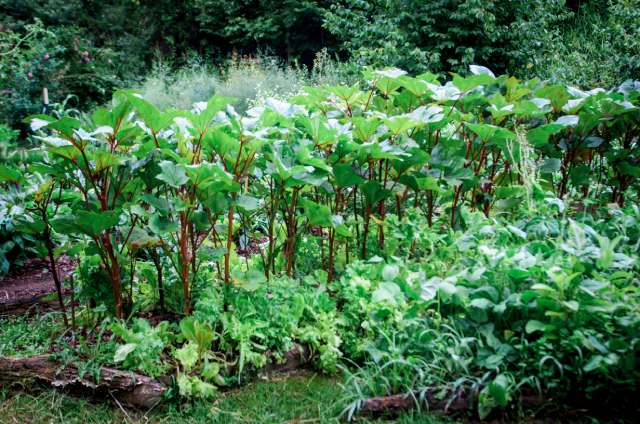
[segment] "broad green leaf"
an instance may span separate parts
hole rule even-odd
[[[401,288],[396,284],[392,282],[382,282],[379,286],[372,294],[371,299],[372,303],[380,303],[385,302],[394,305],[398,305],[400,301],[404,298]]]
[[[359,186],[367,199],[371,203],[376,203],[381,200],[387,197],[390,193],[390,191],[382,188],[381,184],[376,181],[369,181]]]
[[[117,363],[125,361],[129,354],[133,352],[138,346],[138,344],[134,343],[127,343],[127,344],[119,346],[114,355],[114,362]]]
[[[136,113],[149,129],[150,129],[155,133],[157,133],[171,123],[172,117],[164,114],[154,105],[134,94],[129,94],[128,99],[134,107]]]
[[[486,142],[493,141],[498,141],[511,140],[515,139],[515,134],[507,129],[493,125],[487,124],[477,124],[467,123],[466,126],[480,137],[480,139]]]
[[[348,163],[342,164],[337,164],[333,166],[333,172],[337,186],[342,188],[355,186],[362,183],[365,180],[353,170],[352,165]]]
[[[308,200],[304,200],[303,205],[304,211],[304,215],[308,218],[310,225],[317,225],[323,227],[332,227],[332,217],[330,209],[325,205],[319,204],[315,202]]]
[[[509,382],[508,378],[502,374],[496,377],[489,387],[490,393],[496,402],[498,406],[503,407],[503,408],[507,406],[509,399],[509,394],[508,390]]]
[[[545,325],[545,324],[539,321],[535,320],[530,320],[526,323],[525,330],[528,335],[537,331],[544,331]]]
[[[81,128],[81,122],[76,119],[68,117],[63,117],[46,125],[47,128],[54,130],[63,135],[64,137],[69,139],[74,138],[74,130]]]
[[[56,231],[63,234],[84,234],[93,237],[98,237],[106,230],[118,224],[120,215],[120,211],[99,212],[81,211],[77,211],[72,214],[59,216],[51,220],[51,224]]]
[[[254,197],[246,195],[239,195],[235,203],[241,208],[247,211],[253,211],[258,209],[260,204],[260,200]]]
[[[400,270],[398,266],[399,265],[392,264],[388,264],[383,267],[382,274],[382,278],[386,281],[391,281],[396,277],[399,275]]]
[[[565,86],[559,85],[549,85],[541,88],[536,91],[535,94],[538,97],[549,99],[555,111],[560,111],[567,102],[570,97],[567,90]]]
[[[16,183],[20,181],[21,175],[20,170],[12,168],[4,165],[0,165],[0,182],[11,182]]]
[[[95,166],[94,171],[97,172],[107,169],[111,167],[116,166],[120,163],[122,159],[117,155],[114,154],[107,151],[98,151],[95,156]]]
[[[180,348],[174,351],[174,356],[179,362],[182,367],[185,371],[191,371],[199,360],[198,347],[196,343],[192,341],[189,341]]]
[[[565,128],[565,126],[557,123],[552,123],[539,126],[527,132],[527,138],[533,147],[541,147],[548,143],[549,137],[554,134]]]
[[[150,217],[149,223],[149,228],[156,234],[160,235],[164,235],[168,233],[176,233],[179,229],[179,223],[171,220],[167,217],[163,216],[159,214],[155,214]]]
[[[177,188],[183,185],[189,180],[184,170],[173,162],[169,161],[162,161],[159,165],[162,171],[161,173],[156,176],[157,179],[162,181],[172,187]]]

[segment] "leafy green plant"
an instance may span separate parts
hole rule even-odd
[[[200,322],[192,318],[185,318],[180,322],[181,334],[186,341],[182,347],[174,351],[173,355],[178,361],[180,365],[180,371],[177,377],[178,388],[181,395],[187,397],[210,397],[216,393],[216,386],[226,385],[221,373],[221,362],[210,352],[211,344],[215,338],[215,334],[209,324]]]
[[[169,323],[165,321],[154,327],[151,326],[148,321],[137,317],[133,322],[130,328],[126,325],[120,322],[114,322],[110,327],[113,334],[121,339],[125,344],[119,345],[116,350],[113,359],[114,363],[121,363],[125,368],[138,370],[150,376],[155,377],[162,375],[170,368],[162,354],[172,340],[173,336],[171,332]]]
[[[540,220],[536,218],[523,219],[516,227],[508,223],[497,223],[468,216],[466,222],[474,222],[466,233],[457,233],[446,247],[435,248],[436,256],[453,265],[445,273],[442,266],[431,267],[423,263],[407,263],[403,266],[417,270],[408,274],[396,265],[371,264],[353,271],[338,287],[346,302],[358,302],[359,307],[346,315],[359,326],[352,324],[356,334],[345,339],[353,340],[366,335],[372,321],[377,329],[365,342],[366,366],[350,374],[348,383],[354,397],[405,392],[419,393],[428,389],[458,387],[467,394],[478,390],[478,414],[484,419],[494,408],[504,408],[520,394],[535,392],[567,395],[576,380],[588,384],[586,397],[615,388],[619,394],[632,393],[635,377],[631,368],[638,350],[635,332],[637,309],[627,300],[637,295],[629,268],[637,267],[637,252],[633,251],[634,240],[623,246],[598,232],[609,226],[600,221],[597,231],[586,222],[553,218],[553,211],[542,208],[537,211],[559,228],[555,235],[540,230]],[[387,280],[376,287],[371,283],[378,275]],[[356,402],[346,411],[353,414]],[[365,280],[361,275],[374,277]]]

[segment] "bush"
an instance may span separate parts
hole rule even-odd
[[[383,66],[396,66],[417,73],[422,72],[463,71],[472,63],[480,63],[502,72],[508,69],[518,69],[522,67],[522,58],[530,58],[532,53],[542,44],[546,44],[557,23],[562,23],[567,16],[563,3],[551,0],[538,0],[534,1],[512,0],[506,1],[448,0],[431,1],[399,0],[386,1],[374,0],[338,1],[325,16],[325,26],[342,42],[342,46],[356,62],[362,65]]]
[[[41,21],[36,20],[33,24],[19,25],[15,29],[7,28],[0,32],[0,90],[0,120],[17,128],[26,115],[41,113],[43,109],[43,87],[48,88],[50,103],[62,103],[69,94],[76,94],[77,105],[86,110],[105,101],[107,97],[122,80],[117,74],[112,50],[97,48],[75,28],[58,27],[51,30],[46,29]]]
[[[484,418],[496,407],[505,407],[523,395],[535,394],[558,399],[598,399],[598,403],[622,405],[634,396],[639,377],[637,363],[640,353],[637,263],[637,231],[623,240],[619,235],[637,226],[638,207],[609,211],[607,220],[596,220],[588,216],[574,220],[558,217],[556,209],[539,202],[525,217],[489,220],[476,214],[469,214],[471,224],[466,232],[449,235],[425,246],[431,253],[428,261],[397,261],[352,264],[341,281],[335,284],[338,302],[343,305],[347,325],[340,333],[350,346],[352,356],[364,356],[366,365],[348,374],[346,389],[354,403],[346,410],[354,412],[362,398],[412,392],[422,402],[421,393],[441,393],[447,402],[456,396],[476,393],[479,418]]]
[[[585,87],[601,86],[612,87],[628,79],[637,79],[640,75],[640,0],[618,0],[609,2],[602,12],[593,6],[580,9],[576,17],[560,32],[542,47],[534,60],[536,64],[529,70],[529,75],[534,75],[557,82],[574,84]]]

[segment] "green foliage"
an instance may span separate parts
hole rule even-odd
[[[325,27],[343,43],[343,47],[361,64],[376,66],[397,66],[413,72],[438,71],[460,71],[475,63],[487,64],[500,71],[510,70],[515,73],[524,66],[523,58],[529,57],[537,51],[536,43],[545,45],[549,38],[547,31],[553,32],[558,24],[567,13],[563,2],[549,1],[500,1],[449,0],[425,2],[408,0],[376,1],[361,0],[346,2],[336,2],[325,16]]]
[[[316,53],[331,43],[331,38],[322,27],[322,12],[330,2],[311,1],[294,3],[243,1],[223,2],[208,0],[195,0],[176,4],[170,1],[67,1],[1,0],[0,5],[0,111],[1,120],[17,127],[23,116],[42,111],[42,89],[47,86],[52,103],[61,103],[70,95],[75,95],[75,107],[87,111],[107,101],[114,88],[139,84],[157,57],[179,66],[191,63],[194,51],[207,61],[212,58],[218,66],[233,52],[240,51],[244,54],[255,54],[263,51],[272,52],[290,62],[299,60],[310,67]],[[199,87],[186,87],[192,94],[177,89],[180,99],[208,98],[213,94],[211,78],[198,71],[182,73],[178,79],[185,78],[197,83]],[[146,83],[146,90],[158,92],[167,81],[156,73]],[[154,100],[186,108],[193,104],[159,94]],[[231,90],[244,88],[232,85]]]
[[[640,74],[639,35],[640,21],[640,2],[633,0],[622,0],[607,2],[588,2],[568,21],[566,26],[548,42],[534,58],[533,65],[527,74],[562,82],[587,87],[598,86],[611,87],[621,83],[627,79],[637,79]]]
[[[31,318],[26,316],[10,317],[6,317],[0,318],[0,325],[2,328],[0,335],[0,357],[17,356],[27,356],[47,353],[50,345],[57,337],[61,328],[55,313],[51,313],[35,318]]]
[[[177,380],[180,395],[186,397],[198,397],[205,398],[212,397],[217,391],[215,384],[219,386],[226,384],[220,373],[221,365],[209,351],[215,335],[209,323],[202,323],[191,317],[183,319],[180,323],[181,333],[186,342],[181,348],[174,350],[173,355],[179,362],[181,371],[178,373]]]
[[[190,7],[203,36],[218,40],[224,40],[229,46],[242,52],[254,52],[260,48],[271,48],[289,61],[299,59],[310,61],[314,54],[324,46],[326,34],[322,27],[322,12],[332,2],[327,0],[281,1],[266,1],[244,0],[236,1],[206,0],[195,0]]]
[[[122,80],[114,62],[114,53],[108,49],[99,49],[86,36],[83,31],[73,26],[48,26],[35,14],[28,20],[10,20],[11,16],[6,16],[0,24],[7,29],[0,32],[0,114],[2,121],[17,127],[24,116],[42,111],[43,107],[42,89],[46,86],[51,103],[61,104],[67,101],[68,95],[75,94],[75,106],[87,109],[105,101],[106,97]],[[11,10],[19,5],[10,5],[3,1],[0,5],[0,10],[7,8]]]
[[[163,352],[172,339],[172,336],[169,330],[169,323],[165,321],[154,327],[151,326],[148,321],[139,318],[134,320],[130,328],[122,323],[116,322],[111,325],[111,329],[114,335],[120,338],[125,344],[118,346],[113,358],[113,362],[122,364],[125,369],[131,369],[140,371],[148,375],[155,377],[162,375],[169,369],[163,359]]]
[[[119,1],[1,0],[0,5],[0,113],[3,121],[17,128],[23,116],[42,111],[42,89],[47,86],[52,104],[70,103],[79,110],[88,111],[105,102],[115,87],[140,85],[142,81],[143,92],[160,108],[175,107],[186,109],[218,92],[239,97],[241,111],[259,97],[289,95],[308,82],[335,84],[357,78],[364,65],[401,67],[412,72],[461,72],[475,62],[522,77],[532,75],[581,86],[603,85],[609,87],[638,76],[638,0],[592,0],[580,3],[550,0],[520,1],[437,0],[426,3],[412,0],[302,1],[193,0],[176,4],[170,1]],[[175,69],[187,65],[187,70],[172,72],[165,66],[153,68],[152,62],[159,60]],[[337,63],[337,55],[347,63]]]
[[[478,413],[483,419],[495,408],[504,408],[520,394],[534,392],[568,396],[575,388],[572,384],[583,384],[585,398],[597,397],[603,402],[607,393],[631,397],[638,378],[634,367],[638,353],[637,264],[637,234],[629,234],[624,245],[609,238],[611,234],[627,233],[637,220],[638,206],[626,211],[610,210],[608,219],[596,220],[587,216],[578,221],[557,216],[555,209],[541,206],[532,214],[510,222],[498,222],[471,215],[467,219],[473,222],[466,232],[450,234],[428,247],[431,253],[425,261],[407,261],[393,264],[377,263],[355,264],[335,287],[345,304],[344,313],[350,324],[346,330],[345,339],[354,343],[356,357],[364,356],[366,365],[350,375],[347,386],[355,401],[347,410],[352,414],[362,397],[401,392],[419,393],[424,390],[442,388],[446,396],[455,396],[456,391],[467,393],[478,391]],[[457,387],[448,393],[445,387]]]
[[[637,351],[637,280],[639,86],[631,81],[611,90],[582,91],[569,86],[496,75],[484,66],[472,65],[468,76],[454,74],[447,83],[428,73],[413,77],[398,68],[365,71],[366,84],[307,87],[291,99],[268,98],[239,115],[231,98],[217,95],[186,110],[160,108],[133,91],[117,91],[110,106],[80,117],[38,115],[27,118],[39,141],[33,165],[19,172],[19,181],[44,180],[44,189],[34,189],[33,200],[54,194],[51,228],[65,250],[80,256],[79,298],[106,305],[87,313],[113,311],[118,318],[134,315],[144,307],[183,313],[179,334],[165,322],[154,328],[143,319],[112,326],[120,346],[111,346],[112,360],[155,377],[175,369],[178,393],[187,398],[213,397],[221,385],[239,384],[270,362],[282,360],[297,344],[309,347],[315,367],[330,373],[348,364],[349,417],[357,411],[363,396],[438,391],[450,397],[458,389],[478,402],[480,416],[509,407],[531,391],[563,397],[581,383],[593,397],[609,386],[622,396],[632,391],[637,377],[633,367]],[[102,364],[84,354],[87,372]],[[14,184],[10,168],[4,185]],[[41,224],[32,219],[32,233]]]

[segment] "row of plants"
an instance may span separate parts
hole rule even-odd
[[[413,77],[398,69],[366,72],[364,85],[309,87],[288,102],[272,98],[240,115],[233,109],[233,99],[216,96],[187,110],[161,110],[131,90],[115,93],[112,105],[88,115],[36,115],[27,119],[39,144],[29,154],[29,160],[0,166],[2,185],[19,200],[8,206],[17,229],[38,241],[38,251],[49,260],[63,314],[67,317],[56,261],[62,253],[80,258],[75,276],[78,299],[86,306],[79,321],[89,324],[113,313],[117,322],[97,326],[89,340],[102,340],[109,331],[115,336],[104,350],[94,344],[65,353],[94,365],[115,362],[153,376],[175,371],[179,392],[185,396],[212,396],[217,385],[238,383],[248,369],[258,369],[299,343],[309,346],[320,369],[333,372],[343,361],[360,366],[346,382],[355,413],[363,396],[456,387],[477,393],[480,416],[507,404],[526,388],[547,394],[569,392],[585,374],[593,390],[609,383],[624,391],[635,383],[633,362],[637,356],[637,207],[640,148],[639,83],[630,81],[613,90],[585,90],[495,75],[486,68],[472,65],[470,75],[442,82],[432,73]],[[119,320],[153,308],[184,315],[179,325],[165,322],[155,326],[136,318],[128,325]],[[616,204],[606,222],[598,220],[606,203]],[[571,222],[568,211],[581,217]]]
[[[294,275],[296,246],[303,228],[327,233],[325,268],[331,281],[336,265],[336,252],[343,249],[345,262],[354,257],[366,258],[384,247],[384,229],[376,223],[392,208],[399,217],[409,204],[425,207],[431,224],[436,214],[448,215],[451,228],[462,228],[461,205],[484,211],[485,215],[518,207],[538,178],[561,199],[572,189],[581,191],[585,197],[607,197],[621,206],[638,181],[638,84],[631,81],[612,91],[595,90],[588,92],[532,80],[523,82],[504,76],[496,78],[487,68],[472,67],[473,76],[457,77],[443,85],[430,73],[413,78],[396,69],[366,74],[370,86],[310,88],[289,103],[273,99],[241,116],[233,112],[229,98],[215,97],[191,110],[161,111],[129,91],[116,94],[112,109],[101,109],[81,119],[43,115],[29,119],[47,153],[45,158],[26,172],[42,175],[43,185],[34,191],[33,201],[60,212],[50,224],[60,234],[86,236],[99,255],[111,281],[118,316],[122,316],[121,288],[125,263],[132,262],[138,253],[164,250],[183,283],[185,312],[190,311],[189,288],[200,262],[199,250],[223,256],[221,276],[229,285],[234,242],[264,236],[269,240],[266,248],[260,249],[264,276],[279,270]],[[26,177],[4,166],[4,180],[17,182]]]

